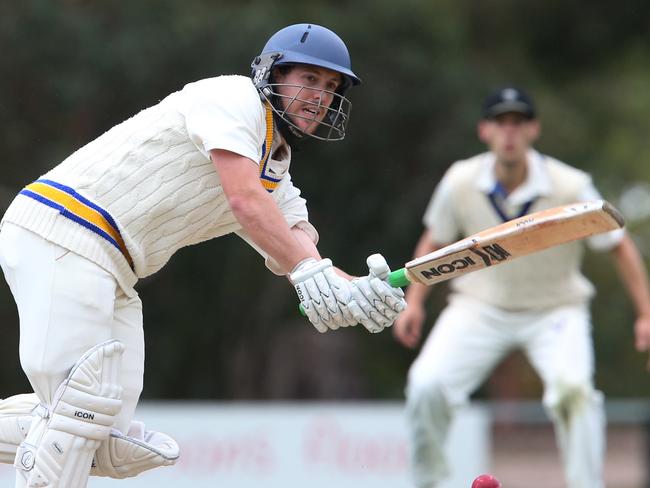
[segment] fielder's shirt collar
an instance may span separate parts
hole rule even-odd
[[[552,186],[549,174],[544,161],[544,156],[535,150],[531,149],[526,154],[528,169],[526,179],[521,185],[505,198],[508,204],[513,205],[522,205],[535,199],[540,196],[544,196],[549,195],[552,191]],[[497,186],[497,182],[494,169],[496,158],[493,153],[489,152],[483,155],[482,169],[477,180],[477,188],[486,194],[492,193]]]

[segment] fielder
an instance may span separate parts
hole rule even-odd
[[[356,279],[333,267],[317,250],[318,233],[308,219],[306,204],[289,175],[292,145],[308,137],[329,141],[344,138],[350,105],[345,92],[361,82],[352,70],[347,46],[334,32],[314,24],[296,24],[275,33],[252,63],[252,77],[222,76],[193,82],[90,142],[20,192],[5,213],[0,230],[0,263],[17,305],[20,318],[20,362],[36,394],[15,396],[0,403],[0,459],[12,459],[17,470],[16,487],[80,488],[86,486],[89,473],[115,477],[132,476],[151,467],[174,463],[179,448],[170,436],[150,431],[132,418],[142,389],[144,355],[142,305],[134,286],[138,280],[159,271],[179,248],[234,232],[264,256],[268,269],[289,278],[311,323],[320,332],[361,323],[372,333],[391,325],[405,305],[402,291],[382,282],[389,269],[381,255],[369,257],[370,275]]]
[[[440,315],[409,372],[406,392],[413,479],[417,488],[432,488],[448,474],[443,452],[443,445],[455,408],[465,403],[498,363],[513,349],[521,348],[542,380],[544,388],[543,403],[554,423],[568,488],[603,488],[603,461],[605,449],[605,422],[602,394],[593,387],[594,359],[588,303],[594,292],[593,286],[580,272],[582,244],[575,242],[519,259],[515,262],[465,275],[452,280],[448,305]],[[588,174],[534,150],[531,146],[541,132],[532,100],[520,90],[508,86],[489,96],[484,103],[483,118],[478,125],[478,136],[490,151],[452,165],[437,187],[424,216],[425,230],[415,249],[415,255],[420,256],[483,229],[531,212],[579,201],[600,199]],[[588,245],[597,250],[610,251],[636,307],[636,345],[639,350],[650,349],[650,300],[647,275],[638,251],[630,237],[621,230],[589,238]],[[423,304],[429,288],[415,283],[406,292],[408,307],[396,320],[393,330],[396,340],[412,349],[419,343],[425,313]]]

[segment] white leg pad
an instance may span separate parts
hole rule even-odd
[[[173,465],[179,457],[179,447],[175,440],[163,433],[152,431],[145,431],[143,422],[133,421],[131,425],[127,436],[115,430],[111,434],[109,441],[102,444],[96,453],[91,474],[98,476],[105,476],[113,478],[124,478],[136,476],[144,471],[158,467]]]
[[[102,442],[95,454],[90,472],[90,476],[101,476],[121,479],[135,476],[143,472],[157,467],[174,465],[179,456],[180,449],[176,441],[164,433],[145,430],[144,422],[132,421],[127,435],[113,429],[108,440]],[[39,399],[34,393],[13,396],[0,401],[0,463],[13,463],[16,457],[17,448],[25,439],[32,422],[43,421],[38,415]],[[33,452],[37,449],[33,448],[28,450],[21,450],[22,455],[19,461],[24,467],[26,475],[33,463]],[[38,438],[36,445],[41,440],[43,428],[40,433],[33,436]]]
[[[34,439],[37,443],[30,442],[34,428],[31,428],[27,438],[19,447],[14,465],[19,470],[27,471],[26,486],[30,488],[85,488],[94,454],[102,441],[108,439],[115,418],[121,408],[120,361],[124,348],[119,341],[111,340],[93,347],[75,364],[69,375],[56,392],[50,415],[40,440]],[[30,458],[33,454],[33,463],[24,462]]]
[[[14,462],[17,447],[26,437],[32,421],[32,413],[39,403],[38,397],[34,394],[23,394],[16,395],[0,401],[0,463],[6,463],[10,464]]]

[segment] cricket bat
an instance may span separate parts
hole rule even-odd
[[[390,273],[387,280],[392,287],[402,287],[412,283],[431,285],[457,277],[467,273],[509,262],[517,258],[597,234],[624,227],[624,219],[617,209],[606,201],[599,200],[575,203],[535,212],[487,229],[406,263],[404,267]]]

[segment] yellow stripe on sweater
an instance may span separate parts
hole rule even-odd
[[[94,225],[103,231],[116,241],[123,254],[132,266],[131,259],[124,242],[118,230],[111,225],[101,213],[76,199],[74,196],[47,184],[38,182],[34,182],[26,186],[25,189],[29,190],[60,205],[76,216]]]
[[[273,116],[273,111],[268,101],[265,105],[266,115],[266,132],[264,152],[262,155],[262,159],[259,166],[260,180],[261,183],[266,190],[271,192],[277,188],[279,181],[273,181],[265,177],[267,163],[270,156],[273,142],[274,131]]]

